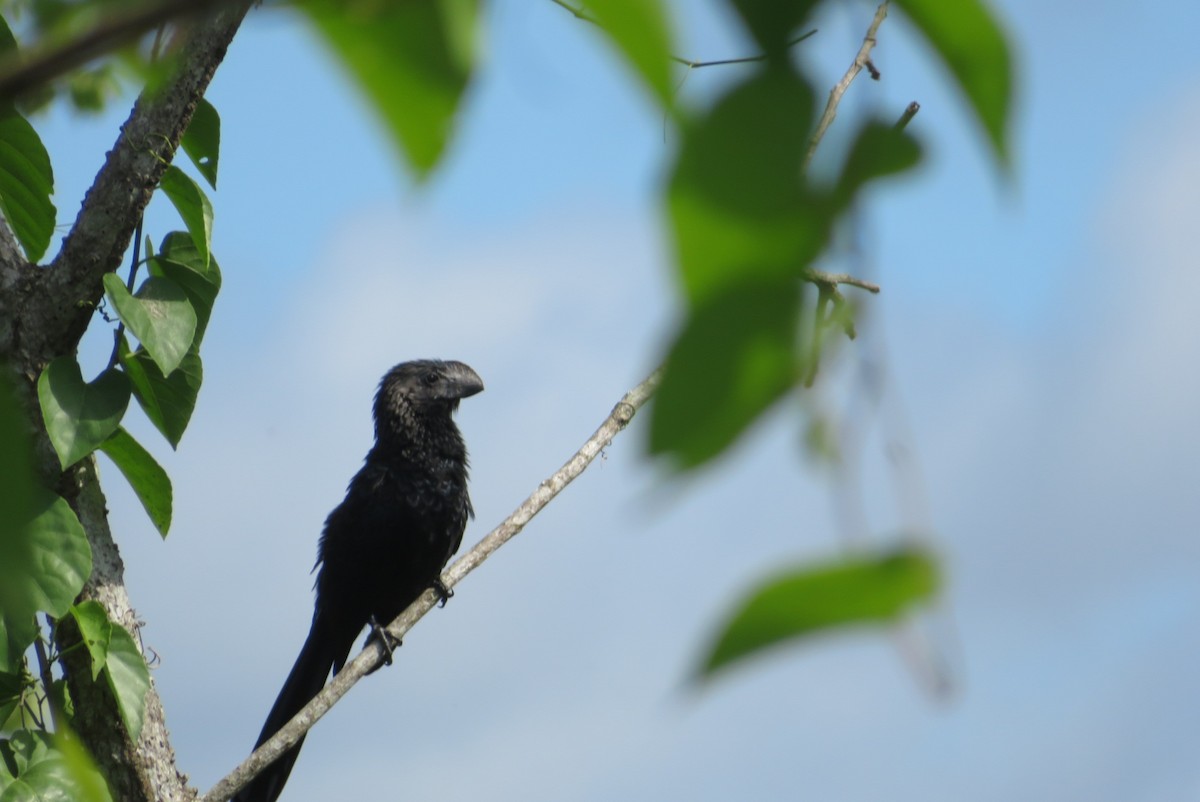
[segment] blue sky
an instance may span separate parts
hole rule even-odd
[[[411,634],[396,665],[366,680],[311,733],[284,799],[375,797],[442,800],[1017,799],[1174,800],[1199,797],[1200,547],[1196,501],[1200,282],[1192,243],[1200,193],[1200,58],[1192,42],[1200,10],[1182,0],[1141,5],[1024,0],[1003,4],[1019,71],[1012,181],[1001,181],[951,85],[897,12],[884,23],[875,59],[885,78],[854,84],[830,143],[859,112],[895,115],[913,98],[923,105],[913,125],[931,156],[914,176],[879,189],[864,212],[862,269],[885,288],[865,305],[864,333],[806,402],[837,418],[860,396],[853,378],[863,359],[884,365],[888,380],[879,413],[861,420],[861,501],[800,451],[796,402],[786,404],[715,468],[683,484],[669,483],[639,456],[644,430],[635,424],[584,477]],[[290,17],[256,9],[209,92],[224,121],[214,249],[226,278],[205,343],[205,384],[192,426],[175,454],[137,427],[176,482],[175,526],[162,544],[111,466],[102,465],[145,641],[162,659],[155,673],[181,766],[203,790],[244,757],[308,627],[316,536],[370,443],[369,402],[377,379],[394,361],[432,355],[468,361],[488,385],[459,412],[472,453],[477,540],[566,458],[656,359],[677,311],[655,197],[666,144],[659,115],[587,28],[549,2],[497,1],[489,8],[484,64],[444,167],[427,187],[414,188],[360,100]],[[910,527],[929,528],[950,577],[943,605],[923,622],[932,646],[910,631],[839,634],[772,656],[696,695],[682,681],[720,612],[759,575],[800,559],[832,555],[863,534],[884,543]],[[99,120],[56,114],[39,123],[55,162],[61,220],[69,220],[126,113],[118,106]],[[830,86],[851,59],[874,6],[834,3],[802,56]],[[680,47],[692,59],[743,55],[746,43],[708,2],[682,29]],[[683,95],[697,104],[737,74],[708,69],[688,76]],[[952,667],[953,693],[931,696],[922,664],[934,654]],[[100,330],[82,352],[98,369],[111,340]],[[913,459],[897,480],[885,453],[898,442]],[[148,218],[156,237],[176,223],[159,207]]]

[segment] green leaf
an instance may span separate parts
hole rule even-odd
[[[160,188],[168,197],[180,215],[201,257],[206,265],[210,257],[212,235],[213,213],[210,201],[198,184],[179,168],[173,165],[168,167],[160,182]]]
[[[816,0],[733,0],[732,4],[769,59],[774,60],[781,60],[785,57],[793,31],[807,18],[813,7],[817,5]]]
[[[897,4],[925,36],[946,65],[969,101],[985,131],[1000,163],[1007,167],[1009,162],[1008,129],[1012,103],[1012,68],[1008,45],[1004,35],[986,4],[981,0],[897,0]]]
[[[884,624],[894,620],[914,605],[933,597],[939,586],[939,571],[934,557],[921,549],[908,548],[887,553],[858,555],[823,564],[800,566],[758,586],[736,605],[728,623],[720,630],[696,672],[697,679],[707,679],[718,671],[770,648],[835,627],[856,624]]]
[[[221,274],[215,258],[210,257],[206,265],[187,232],[171,232],[164,237],[158,254],[149,256],[147,262],[150,275],[165,277],[174,281],[184,290],[194,309],[197,319],[194,346],[199,347],[206,329],[222,280]]]
[[[671,39],[666,11],[658,0],[585,0],[585,6],[627,61],[651,89],[662,106],[669,109],[673,107],[675,91],[671,75]]]
[[[169,530],[172,516],[172,486],[168,475],[147,451],[121,427],[99,447],[113,462],[129,482],[157,530],[165,538]]]
[[[23,671],[0,671],[0,731],[6,729],[5,724],[20,704],[25,684],[25,675]]]
[[[184,357],[177,370],[166,377],[143,348],[131,353],[123,340],[118,354],[123,368],[133,384],[133,392],[146,415],[174,448],[178,445],[193,412],[203,376],[201,359],[194,348]]]
[[[81,635],[92,660],[92,679],[96,680],[106,665],[113,627],[103,606],[98,601],[90,600],[70,607],[70,613],[78,625]]]
[[[66,793],[65,798],[74,802],[113,802],[107,783],[92,757],[77,737],[68,731],[54,733],[54,744],[62,758],[61,770],[56,768],[54,780],[56,792],[61,787]],[[49,793],[43,798],[51,798]]]
[[[56,210],[51,200],[53,192],[53,173],[49,156],[35,130],[21,114],[11,107],[0,104],[0,208],[30,261],[35,263],[42,258],[48,248],[56,220]]]
[[[130,633],[122,626],[112,623],[103,607],[98,602],[88,601],[71,608],[71,613],[77,622],[92,659],[93,679],[103,673],[117,703],[124,723],[133,741],[137,742],[143,722],[145,695],[149,687],[149,674],[148,669]]]
[[[14,53],[18,50],[18,45],[9,25],[2,15],[0,17],[0,57],[7,56]]]
[[[58,617],[64,615],[91,572],[92,561],[91,550],[82,527],[71,509],[63,499],[41,488],[32,489],[29,505],[33,514],[18,528],[6,530],[12,534],[9,542],[0,544],[0,601],[0,671],[17,671],[25,650],[37,635],[35,612],[44,611]]]
[[[839,206],[847,206],[865,183],[875,179],[903,172],[915,166],[920,161],[921,149],[919,144],[907,131],[897,129],[894,125],[872,120],[868,120],[862,124],[858,131],[838,180],[835,192]]]
[[[684,286],[693,303],[732,283],[758,277],[769,281],[800,274],[828,240],[830,206],[807,190],[801,178],[802,153],[813,117],[813,94],[804,82],[789,72],[760,72],[728,93],[707,116],[685,128],[682,147],[667,190],[667,199]]]
[[[74,736],[66,733],[20,730],[6,741],[0,741],[0,802],[112,802],[106,783],[89,754]]]
[[[105,670],[105,676],[117,702],[122,719],[133,742],[137,743],[143,723],[145,708],[145,697],[150,685],[149,670],[130,633],[121,626],[113,625]]]
[[[44,422],[51,442],[64,470],[93,451],[116,430],[129,403],[131,383],[118,371],[108,368],[89,384],[83,381],[80,368],[73,356],[62,356],[48,364],[38,379],[38,394]]]
[[[799,374],[796,353],[797,329],[801,312],[799,289],[791,279],[780,283],[745,283],[728,289],[694,307],[670,350],[663,379],[652,405],[649,438],[649,453],[667,456],[677,467],[692,468],[714,457],[730,445],[763,412],[796,383]]]
[[[399,0],[303,0],[298,6],[336,57],[340,60],[383,119],[406,160],[420,178],[438,163],[453,130],[460,101],[469,79],[474,58],[477,0],[425,0],[416,3]]]
[[[212,188],[216,189],[219,158],[220,130],[220,118],[215,108],[208,100],[201,98],[181,142],[182,148],[196,167]]]
[[[119,277],[111,272],[104,276],[103,283],[109,298],[121,319],[141,343],[165,375],[169,375],[180,365],[193,343],[197,326],[197,316],[186,293],[180,285],[165,277],[153,276],[147,278],[135,295],[131,295]]]

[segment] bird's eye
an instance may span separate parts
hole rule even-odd
[[[439,373],[431,371],[425,374],[422,379],[423,383],[427,386],[435,386],[441,378]]]

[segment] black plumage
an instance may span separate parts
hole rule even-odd
[[[468,463],[464,441],[452,417],[461,399],[483,391],[482,379],[468,366],[457,361],[419,360],[398,364],[383,377],[374,402],[375,442],[359,472],[351,479],[345,499],[327,518],[318,549],[315,609],[309,635],[265,722],[255,748],[271,737],[322,689],[328,677],[342,668],[359,633],[372,619],[385,626],[428,588],[437,586],[441,570],[460,546],[467,519],[473,515],[467,487]],[[302,740],[262,772],[234,798],[233,802],[272,802],[279,796],[301,747]]]

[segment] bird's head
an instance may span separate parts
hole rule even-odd
[[[461,399],[477,394],[484,389],[483,381],[474,370],[462,362],[435,360],[414,360],[396,365],[382,378],[375,402],[375,415],[377,434],[432,418],[446,419],[456,410]]]

